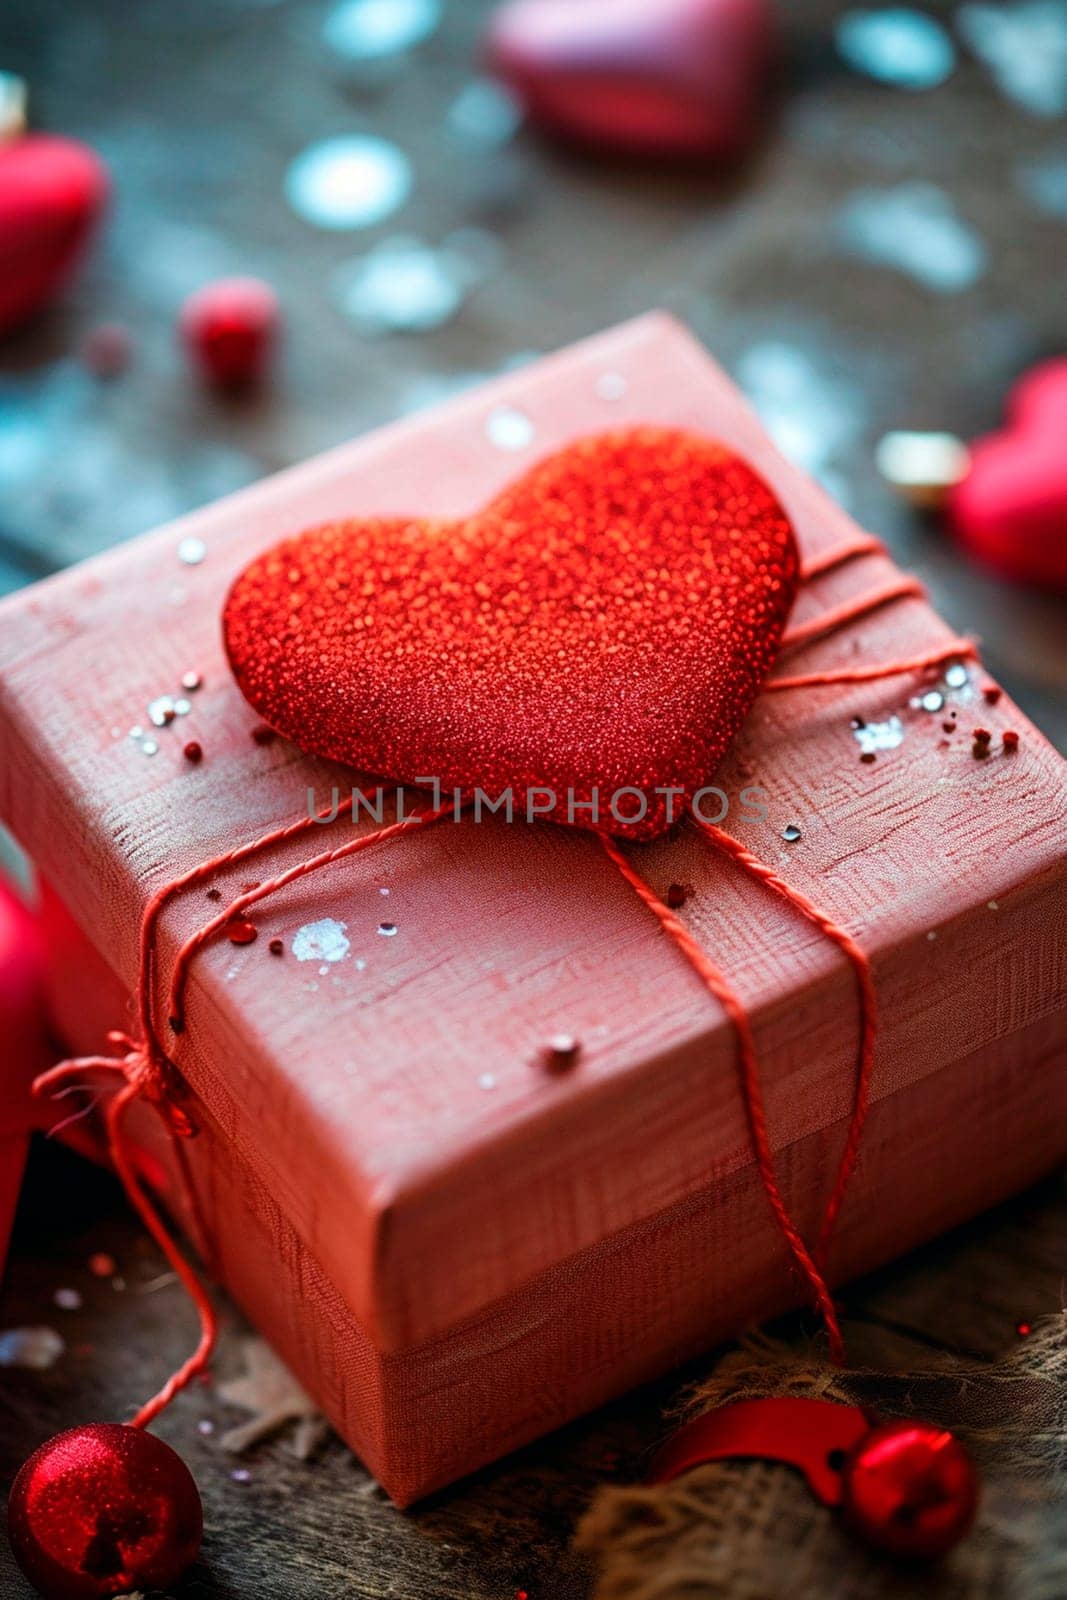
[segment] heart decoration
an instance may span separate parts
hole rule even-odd
[[[53,299],[72,273],[106,203],[108,184],[104,166],[87,146],[69,139],[46,135],[29,135],[0,145],[0,337],[21,325]]]
[[[968,473],[950,493],[948,511],[956,535],[968,552],[1009,579],[1067,591],[1067,359],[1058,359],[1038,365],[1012,390],[1007,407],[1007,426],[972,443]]]
[[[532,120],[550,133],[606,151],[640,155],[722,159],[744,152],[759,132],[768,71],[774,52],[774,18],[768,0],[581,0],[511,0],[495,13],[487,39],[488,65],[517,93]]]
[[[510,789],[516,817],[539,816],[641,838],[660,832],[683,807],[656,789],[688,795],[705,784],[745,716],[775,656],[797,583],[798,560],[791,524],[772,492],[743,460],[720,444],[678,431],[645,427],[581,439],[531,469],[478,514],[455,523],[357,518],[315,528],[274,546],[242,571],[225,602],[225,644],[238,686],[261,717],[302,749],[405,784],[438,778],[444,791],[481,789],[493,800]]]

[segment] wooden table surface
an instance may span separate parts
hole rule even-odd
[[[890,426],[947,427],[968,436],[996,425],[1006,387],[1031,361],[1067,348],[1062,221],[1034,201],[1033,173],[1064,159],[1062,127],[1011,102],[967,52],[947,84],[921,95],[878,85],[849,71],[834,51],[830,0],[803,0],[789,8],[783,94],[761,151],[733,178],[594,162],[545,147],[527,132],[498,147],[465,145],[448,112],[472,77],[485,4],[452,0],[434,37],[371,81],[341,66],[322,41],[323,6],[290,0],[143,0],[134,13],[122,0],[7,0],[0,18],[0,65],[29,79],[36,123],[89,139],[110,163],[117,196],[106,235],[64,304],[0,350],[0,588],[11,588],[537,352],[659,304],[678,312],[747,386],[780,437],[923,577],[946,618],[982,637],[988,666],[1062,747],[1067,746],[1067,632],[1063,600],[1005,586],[963,562],[935,524],[915,519],[876,479],[873,443]],[[310,1463],[296,1462],[284,1436],[254,1450],[238,1483],[217,1434],[241,1418],[208,1387],[184,1399],[160,1425],[200,1481],[209,1521],[204,1559],[176,1591],[183,1596],[395,1600],[563,1600],[587,1592],[586,1576],[567,1548],[571,1527],[597,1483],[637,1477],[681,1379],[675,1377],[574,1426],[406,1515],[394,1511],[335,1440]],[[35,1152],[0,1308],[0,1327],[48,1323],[65,1337],[66,1354],[46,1373],[0,1370],[0,1483],[42,1437],[81,1418],[124,1414],[188,1348],[189,1316],[110,1182],[60,1150]],[[1062,1194],[1051,1182],[857,1287],[847,1297],[861,1357],[903,1367],[933,1345],[983,1360],[1009,1348],[1016,1324],[1058,1307],[1064,1258]],[[490,235],[500,256],[457,317],[435,332],[369,339],[344,319],[333,292],[338,268],[382,239],[403,234],[432,244],[471,227],[483,254]],[[173,332],[176,306],[205,279],[234,271],[269,277],[284,301],[288,331],[279,375],[262,394],[235,404],[205,395],[185,372]],[[388,222],[355,234],[317,231],[291,212],[282,188],[288,162],[317,138],[367,131],[399,143],[415,165],[413,198]],[[985,268],[966,289],[939,292],[918,276],[848,256],[840,242],[846,205],[920,184],[937,186],[930,203],[971,230]],[[130,371],[109,385],[90,378],[76,356],[83,333],[102,321],[121,321],[136,346]],[[223,1377],[241,1369],[239,1318],[228,1314],[218,1365]],[[89,1255],[114,1254],[123,1288],[88,1272]],[[0,1547],[0,1596],[29,1594]],[[80,1291],[81,1309],[61,1311],[52,1298],[61,1287]]]

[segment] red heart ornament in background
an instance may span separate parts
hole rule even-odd
[[[53,299],[73,272],[104,208],[108,192],[108,180],[102,163],[87,146],[69,139],[48,135],[28,135],[0,145],[0,337],[17,328]]]
[[[976,440],[971,446],[967,475],[949,493],[948,514],[958,540],[971,555],[1009,579],[1067,591],[1067,359],[1057,359],[1033,368],[1009,395],[1006,428]]]
[[[347,520],[318,527],[273,546],[239,575],[224,606],[222,629],[239,689],[265,721],[306,751],[409,785],[437,778],[445,792],[480,788],[493,799],[511,789],[516,819],[529,815],[528,797],[538,816],[640,838],[660,832],[684,807],[656,789],[690,795],[707,782],[749,709],[775,657],[797,584],[798,558],[790,521],[771,491],[744,461],[721,445],[684,432],[647,427],[583,438],[534,467],[477,514],[454,523],[396,519]],[[598,790],[599,816],[587,807]]]
[[[519,95],[532,121],[552,133],[607,151],[642,155],[728,159],[746,150],[759,131],[769,69],[774,53],[774,19],[769,0],[554,0],[512,0],[494,14],[486,45],[490,68]]]

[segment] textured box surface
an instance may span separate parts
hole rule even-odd
[[[192,969],[187,1030],[173,1053],[210,1124],[200,1168],[225,1276],[395,1496],[408,1500],[799,1295],[755,1177],[728,1022],[591,840],[576,831],[488,822],[439,827],[359,855],[265,903],[256,945],[210,947]],[[38,587],[0,608],[2,811],[123,986],[134,982],[138,916],[151,891],[193,864],[304,813],[308,786],[350,785],[353,774],[249,737],[254,720],[228,678],[218,633],[220,602],[239,567],[279,536],[333,515],[407,511],[445,517],[474,509],[533,459],[581,433],[638,420],[692,427],[739,448],[778,490],[809,557],[854,532],[846,515],[779,457],[728,382],[675,323],[651,316],[295,470]],[[761,697],[715,781],[731,796],[755,782],[767,792],[769,820],[725,825],[852,930],[872,957],[882,1010],[869,1133],[832,1266],[839,1277],[859,1272],[1028,1181],[1062,1154],[1064,1095],[1064,763],[1006,700],[976,716],[974,676],[949,697],[958,717],[1021,730],[1019,755],[975,762],[968,739],[912,705],[913,679]],[[694,886],[683,915],[736,984],[752,1013],[782,1180],[802,1225],[816,1223],[852,1096],[858,1015],[851,969],[815,930],[685,832],[637,852],[648,879]],[[915,654],[950,637],[922,600],[909,598],[794,656],[796,670]],[[126,731],[191,668],[204,674],[191,714],[158,734],[158,754],[146,758]],[[801,620],[891,577],[888,558],[872,554],[815,582],[797,602]],[[338,962],[297,960],[292,936],[323,917],[343,924],[347,950]],[[555,1078],[531,1066],[543,1039],[563,1027],[584,1041],[580,1068]],[[166,914],[160,964],[216,908],[197,890]],[[901,718],[902,742],[865,766],[849,722]],[[530,442],[515,451],[494,446],[486,422],[503,405],[530,419]],[[220,878],[226,896],[298,858],[289,846]],[[205,560],[184,566],[178,546],[202,540]],[[198,768],[180,758],[187,737],[205,747]],[[234,1231],[226,1220],[242,1209],[260,1220]],[[272,935],[287,941],[282,961],[266,952]]]

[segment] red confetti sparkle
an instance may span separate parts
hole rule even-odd
[[[565,1072],[575,1065],[581,1052],[581,1043],[575,1036],[568,1034],[558,1034],[549,1039],[542,1048],[541,1055],[542,1064],[551,1072]]]
[[[258,936],[258,930],[250,921],[243,919],[236,919],[227,925],[226,930],[227,936],[232,944],[243,946],[254,942]]]
[[[672,883],[667,887],[666,902],[669,908],[678,909],[685,905],[690,892],[687,886],[679,883]]]
[[[644,838],[662,832],[671,819],[661,788],[689,795],[709,780],[773,664],[796,589],[798,561],[791,523],[771,492],[743,460],[719,444],[680,431],[640,428],[579,441],[536,466],[472,519],[452,524],[377,519],[333,522],[276,545],[239,575],[225,605],[223,633],[238,686],[265,721],[306,750],[406,784],[432,773],[446,789],[512,791],[519,816],[532,795],[540,817]],[[623,797],[614,816],[608,803],[623,788],[640,791]],[[595,820],[587,807],[598,789],[602,814]]]
[[[1002,691],[997,685],[986,685],[983,689],[982,693],[986,703],[992,706],[997,704],[1002,696]]]
[[[183,754],[186,760],[193,764],[197,764],[203,759],[203,749],[199,742],[195,741],[188,741],[183,748]]]
[[[1026,1337],[1030,1335],[1032,1331],[1032,1324],[1026,1320],[1021,1320],[1016,1323],[1015,1328],[1016,1334],[1020,1337]]]
[[[1018,732],[1014,730],[1006,730],[1002,736],[1002,740],[1003,748],[1006,753],[1014,753],[1019,748],[1020,736]]]
[[[275,937],[270,940],[268,948],[271,954],[275,956],[281,956],[284,952],[284,944],[282,939]]]

